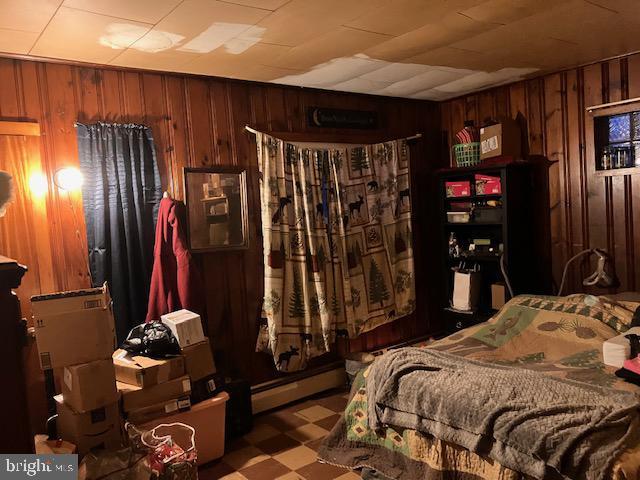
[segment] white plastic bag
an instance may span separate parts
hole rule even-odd
[[[454,284],[452,302],[452,306],[455,310],[464,311],[473,311],[477,309],[481,282],[481,275],[476,264],[473,269],[466,269],[461,266],[454,269]]]

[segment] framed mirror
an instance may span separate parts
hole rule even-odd
[[[187,211],[188,238],[191,251],[196,252],[206,252],[226,250],[243,249],[248,247],[248,220],[246,186],[246,170],[240,167],[226,166],[218,166],[209,168],[184,168],[185,199]]]

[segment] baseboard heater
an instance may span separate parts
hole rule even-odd
[[[322,392],[331,389],[345,387],[346,383],[346,375],[343,361],[338,361],[308,372],[302,372],[288,376],[284,378],[252,386],[252,408],[254,414],[261,413]]]
[[[252,406],[254,414],[260,413],[280,407],[287,404],[331,389],[345,387],[346,383],[346,375],[343,359],[314,369],[288,375],[282,378],[256,385],[252,387]],[[395,344],[370,352],[377,356],[391,349],[408,346],[433,337],[431,336],[422,336]]]

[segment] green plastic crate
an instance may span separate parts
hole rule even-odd
[[[454,156],[458,167],[469,167],[477,165],[480,163],[480,142],[471,142],[473,143],[458,144],[454,145],[453,148]]]

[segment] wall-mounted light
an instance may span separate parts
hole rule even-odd
[[[65,167],[56,171],[54,178],[54,182],[59,188],[68,192],[72,192],[80,189],[83,183],[83,176],[77,167]]]
[[[29,187],[33,196],[37,198],[43,197],[47,193],[48,187],[48,183],[45,174],[40,171],[34,171],[29,178]]]

